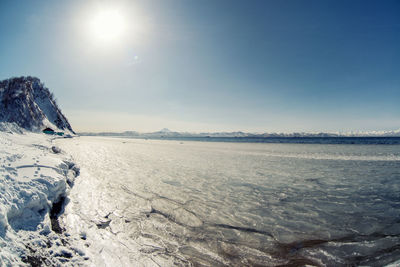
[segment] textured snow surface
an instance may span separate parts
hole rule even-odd
[[[74,246],[85,248],[91,264],[98,266],[325,266],[380,266],[399,263],[400,255],[400,145],[317,145],[295,144],[256,144],[166,141],[89,137],[81,137],[72,139],[58,140],[57,145],[72,156],[81,168],[80,175],[70,193],[70,201],[61,218],[72,237]]]
[[[38,134],[26,132],[14,125],[3,124],[0,133],[0,266],[14,266],[34,264],[34,263],[53,266],[60,265],[78,265],[85,262],[85,257],[79,248],[71,246],[67,233],[55,232],[50,215],[53,205],[66,196],[76,176],[77,169],[68,157],[53,147],[51,139],[43,134]],[[53,225],[58,220],[53,217]]]

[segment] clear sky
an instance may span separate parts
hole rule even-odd
[[[37,76],[53,91],[63,111],[76,131],[120,131],[125,130],[152,131],[164,128],[182,131],[246,131],[269,132],[378,130],[400,129],[400,1],[338,0],[258,0],[197,0],[87,1],[14,1],[0,0],[0,79],[25,75]]]

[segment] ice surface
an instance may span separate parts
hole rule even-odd
[[[70,193],[71,200],[62,216],[63,223],[73,238],[75,246],[84,248],[95,266],[173,266],[177,265],[234,266],[285,266],[317,266],[386,265],[400,260],[400,225],[400,145],[331,145],[215,143],[81,137],[70,140],[58,140],[58,146],[72,155],[81,168],[81,173]]]

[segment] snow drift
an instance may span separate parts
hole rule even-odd
[[[67,131],[74,133],[71,126],[66,118],[62,113],[57,104],[52,93],[44,85],[38,78],[30,76],[26,77],[13,78],[1,81],[0,82],[0,122],[5,122],[14,123],[22,128],[33,131],[40,131],[47,127]]]
[[[57,219],[60,211],[56,208],[62,205],[62,201],[66,198],[69,191],[79,170],[73,163],[71,158],[55,148],[50,137],[43,134],[33,133],[21,129],[18,134],[0,131],[0,266],[19,266],[30,265],[34,266],[43,265],[49,266],[66,265],[74,265],[85,260],[83,252],[79,249],[70,245],[70,240],[58,223]]]

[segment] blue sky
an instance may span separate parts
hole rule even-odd
[[[264,132],[380,130],[400,129],[400,1],[337,0],[247,1],[222,0],[76,1],[2,1],[0,7],[0,79],[25,75],[37,76],[53,91],[63,111],[76,131],[118,131],[127,130],[150,131],[166,128],[183,131],[232,131],[236,130]],[[87,30],[88,23],[98,10],[119,10],[124,19],[124,29],[120,37],[110,43],[102,43]]]

